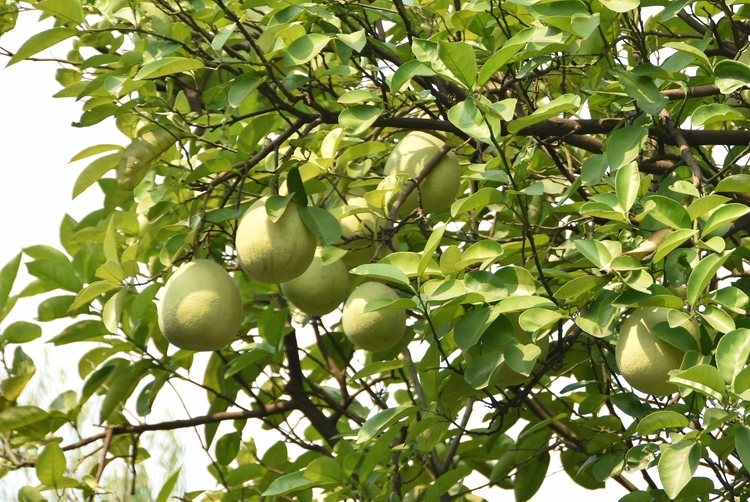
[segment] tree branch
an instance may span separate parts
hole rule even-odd
[[[104,438],[108,435],[114,436],[126,434],[139,434],[143,432],[180,429],[230,420],[238,420],[250,418],[263,418],[275,414],[288,412],[299,408],[299,403],[292,401],[280,401],[261,410],[246,410],[234,412],[221,412],[187,419],[161,422],[157,423],[136,425],[130,424],[121,424],[109,427],[105,431],[62,447],[63,452],[77,449]]]

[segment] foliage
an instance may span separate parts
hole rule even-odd
[[[0,271],[1,321],[20,297],[53,292],[39,307],[39,322],[72,317],[75,322],[47,343],[80,345],[82,388],[43,407],[24,404],[23,391],[36,369],[23,346],[42,342],[40,325],[24,321],[5,326],[0,339],[8,374],[0,384],[1,471],[34,468],[41,485],[21,489],[19,500],[41,500],[51,489],[79,501],[106,492],[101,472],[114,462],[153,462],[138,444],[139,435],[197,425],[214,454],[216,489],[179,495],[185,500],[308,500],[322,491],[324,500],[480,500],[480,495],[511,489],[517,501],[527,501],[539,490],[555,450],[569,476],[585,488],[599,489],[611,478],[632,492],[626,501],[744,499],[749,495],[750,429],[746,424],[746,398],[750,398],[748,295],[745,260],[750,258],[750,175],[744,173],[748,154],[748,9],[743,3],[652,0],[551,1],[403,0],[231,0],[44,0],[32,3],[5,0],[0,6],[0,34],[13,28],[17,11],[35,11],[56,25],[36,34],[14,52],[2,49],[11,64],[26,63],[64,39],[74,44],[57,73],[58,97],[78,99],[84,109],[75,127],[89,127],[113,118],[130,146],[94,145],[75,157],[93,159],[76,180],[73,197],[96,186],[105,194],[103,206],[79,221],[63,218],[60,249],[29,247]],[[338,315],[309,319],[285,304],[277,286],[254,282],[239,269],[233,245],[239,217],[261,196],[269,196],[266,212],[277,219],[292,198],[322,245],[324,262],[336,261],[353,241],[373,244],[384,259],[355,268],[351,286],[367,278],[382,280],[398,292],[399,301],[369,304],[367,309],[406,308],[411,319],[403,342],[384,354],[356,350],[341,332]],[[195,257],[210,258],[230,270],[244,297],[244,323],[232,346],[205,356],[169,347],[157,324],[158,291],[177,266]],[[635,392],[618,374],[614,354],[620,324],[631,308],[656,305],[684,312],[700,326],[699,341],[665,324],[655,329],[659,338],[686,353],[669,378],[681,391],[664,399]],[[401,213],[399,207],[449,149],[461,161],[461,188],[447,211]],[[414,179],[383,174],[387,156],[401,137],[419,129],[448,141]],[[204,415],[181,421],[147,422],[164,386],[176,378],[190,382],[211,401]],[[95,395],[103,396],[97,416],[104,432],[74,442],[60,432],[65,424],[77,424],[82,406]],[[340,220],[371,210],[385,223],[342,240]],[[285,438],[257,458],[251,435],[259,424]],[[17,296],[9,295],[22,260],[36,280]],[[97,447],[100,460],[89,471],[71,462],[71,454]],[[203,356],[209,359],[202,379],[187,371]],[[217,424],[232,420],[236,430],[217,438]],[[172,476],[155,499],[166,501],[177,479]],[[369,209],[347,204],[347,199],[365,195]],[[299,446],[303,454],[289,454],[286,444]]]

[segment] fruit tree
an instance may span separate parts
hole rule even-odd
[[[75,157],[89,161],[76,180],[73,197],[91,189],[104,193],[103,205],[78,221],[61,213],[61,248],[29,246],[0,271],[0,321],[21,297],[41,295],[38,319],[4,324],[1,331],[0,476],[25,469],[37,477],[18,493],[19,500],[127,500],[127,492],[107,483],[115,475],[125,487],[163,460],[142,438],[194,427],[204,443],[214,484],[172,494],[176,477],[161,480],[155,500],[238,501],[302,500],[421,501],[530,500],[544,483],[553,460],[584,490],[620,485],[626,502],[674,500],[746,500],[750,493],[750,367],[749,277],[750,243],[750,50],[750,9],[740,1],[648,0],[0,0],[0,34],[12,30],[18,15],[52,20],[19,47],[0,46],[6,64],[30,65],[59,43],[73,48],[57,61],[58,98],[77,100],[83,106],[74,128],[112,121],[123,134],[121,145],[92,145]],[[30,349],[42,343],[54,348],[74,344],[80,359],[69,363],[83,383],[50,402],[35,402],[23,391],[36,371]],[[208,400],[201,415],[162,420],[164,389],[178,381],[193,387],[181,397]],[[39,322],[69,318],[69,327],[44,337]],[[20,291],[12,286],[22,262],[36,280]],[[273,447],[254,446],[263,436],[275,437]]]

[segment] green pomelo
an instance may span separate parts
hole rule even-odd
[[[415,209],[421,200],[423,210],[427,213],[433,213],[442,211],[450,207],[455,200],[460,184],[461,170],[456,155],[449,151],[430,172],[420,184],[407,198],[399,210],[399,214],[407,214]],[[405,136],[394,148],[387,159],[384,171],[385,176],[401,174],[407,174],[409,178],[416,177],[441,148],[444,144],[441,140],[427,133],[419,131],[413,131]]]
[[[390,288],[384,284],[373,282],[368,282],[361,285],[354,290],[346,301],[343,311],[342,322],[344,333],[354,345],[371,352],[378,352],[390,349],[400,341],[406,329],[406,309],[391,309],[364,313],[365,306],[372,300],[383,299],[394,301],[398,299],[398,295]]]
[[[234,281],[222,267],[209,260],[200,259],[182,265],[168,280],[161,296],[158,312],[158,323],[163,334],[168,341],[179,348],[195,351],[209,351],[218,350],[231,343],[239,331],[244,317],[242,300],[239,289]]]
[[[324,266],[320,257],[320,247],[311,264],[303,274],[291,280],[280,285],[281,290],[286,299],[296,307],[310,316],[320,316],[330,313],[340,305],[347,297],[349,278],[348,270],[343,262],[339,260],[329,265]]]
[[[627,382],[636,389],[647,394],[660,396],[672,394],[678,390],[677,386],[668,382],[670,371],[679,368],[683,360],[684,352],[660,339],[652,329],[657,324],[668,321],[668,316],[671,309],[663,307],[645,307],[634,310],[621,326],[616,349],[616,361],[620,372]],[[698,328],[686,317],[679,325],[689,331],[698,340]]]
[[[314,257],[317,239],[304,223],[300,216],[296,205],[290,201],[283,214],[275,223],[268,217],[265,207],[265,199],[261,199],[250,207],[243,217],[238,227],[235,244],[241,267],[251,278],[261,282],[271,284],[287,282],[299,276],[306,271]]]

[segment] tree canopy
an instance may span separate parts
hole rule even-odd
[[[0,0],[0,35],[13,29],[18,13],[54,19],[54,27],[40,31],[18,48],[0,46],[8,65],[48,59],[40,54],[64,40],[74,48],[57,63],[58,96],[82,103],[74,128],[114,120],[126,145],[92,145],[73,159],[92,159],[76,180],[73,198],[90,189],[104,192],[103,206],[78,221],[65,215],[60,228],[61,248],[29,246],[0,271],[0,321],[20,298],[44,294],[36,319],[6,324],[0,338],[5,371],[0,386],[0,473],[33,468],[40,484],[21,489],[18,500],[117,500],[121,495],[103,481],[109,466],[158,463],[160,452],[143,449],[140,436],[197,426],[211,454],[216,488],[172,495],[176,477],[170,477],[153,500],[249,500],[478,501],[488,493],[525,502],[540,489],[554,452],[573,481],[592,491],[616,482],[631,492],[623,501],[743,500],[749,496],[750,428],[746,424],[750,391],[747,261],[750,257],[750,174],[745,173],[750,145],[749,9],[743,2],[728,0],[393,0],[43,0],[36,2]],[[284,234],[290,242],[309,230],[318,242],[321,264],[346,263],[348,292],[364,281],[377,281],[394,290],[394,298],[370,300],[356,315],[401,310],[408,316],[405,335],[390,349],[371,353],[352,344],[342,331],[341,315],[305,316],[276,285],[252,279],[238,259],[237,231],[242,215],[256,203],[272,222],[297,211],[306,228]],[[169,345],[157,321],[163,287],[178,267],[195,259],[210,259],[230,273],[242,296],[243,322],[231,345],[201,354]],[[81,346],[74,365],[85,384],[47,403],[30,403],[23,392],[36,371],[28,346],[43,343]],[[211,403],[203,415],[163,422],[148,417],[163,404],[159,392],[174,379],[188,382]],[[39,323],[72,317],[71,325],[52,338],[43,337]],[[282,439],[261,455],[253,438],[275,429]],[[13,285],[22,262],[36,280],[15,295]],[[393,160],[416,137],[435,146]],[[101,432],[77,437],[78,425],[86,419],[102,426]],[[221,422],[232,422],[235,430],[216,437]],[[665,354],[677,354],[674,364],[652,362]],[[205,375],[188,371],[205,357]],[[451,161],[460,167],[455,187],[450,178]],[[97,403],[93,417],[81,412],[89,401]]]

